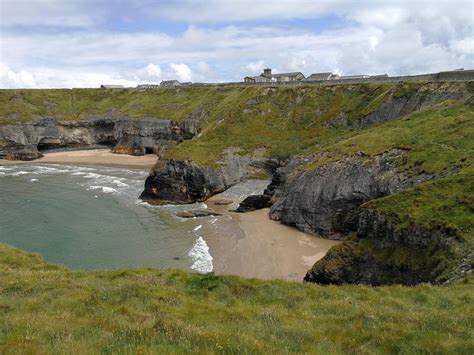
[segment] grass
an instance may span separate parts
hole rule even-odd
[[[341,140],[336,143],[315,149],[311,147],[310,151],[324,154],[324,159],[318,158],[306,165],[304,170],[312,170],[318,167],[345,157],[360,153],[370,156],[378,155],[391,149],[401,149],[407,151],[408,161],[404,162],[402,167],[413,174],[423,172],[438,174],[454,165],[465,166],[472,164],[474,155],[474,110],[471,106],[448,101],[435,107],[377,126],[372,127],[368,129],[355,132],[349,137]]]
[[[17,90],[0,90],[0,123],[5,124],[26,121],[39,117],[53,117],[59,120],[72,120],[87,119],[96,115],[108,115],[112,117],[126,116],[135,119],[146,117],[153,117],[165,119],[182,120],[198,110],[210,110],[225,94],[227,89],[213,88],[201,88],[161,89],[142,91],[131,89],[97,89]]]
[[[324,287],[311,284],[299,284],[282,281],[264,281],[226,276],[202,275],[173,270],[138,269],[107,272],[72,272],[65,268],[46,264],[37,256],[25,253],[4,245],[0,245],[0,352],[37,353],[231,353],[286,353],[290,352],[323,353],[418,353],[422,352],[471,354],[474,350],[473,337],[473,279],[450,286],[435,286],[423,285],[411,288],[398,286],[372,288],[361,286]]]
[[[422,184],[412,189],[408,189],[399,193],[365,203],[365,207],[376,209],[380,213],[397,221],[398,230],[409,229],[415,226],[432,230],[449,229],[463,241],[474,239],[474,166],[472,165],[451,176]]]

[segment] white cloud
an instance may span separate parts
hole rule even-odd
[[[199,2],[190,0],[175,2],[146,2],[135,0],[120,2],[113,0],[0,0],[1,23],[0,52],[1,56],[0,77],[2,87],[56,87],[97,86],[104,83],[130,85],[176,78],[181,81],[237,81],[248,75],[258,75],[265,66],[272,67],[275,72],[302,71],[307,75],[320,71],[334,71],[343,74],[371,73],[406,74],[473,67],[472,6],[471,2],[425,1],[343,1],[283,0],[276,2],[253,0]],[[105,22],[126,21],[127,25],[146,19],[159,17],[191,24],[183,31],[164,33],[154,30],[114,31],[100,26]],[[329,14],[338,19],[337,25],[322,29],[309,23],[299,28],[298,20],[286,23],[286,19],[314,19],[317,26],[318,16]],[[26,30],[20,26],[38,26],[38,30]],[[47,26],[71,26],[75,29],[53,28]],[[214,22],[214,25],[199,25],[202,21]],[[268,20],[257,25],[257,20]]]
[[[21,70],[17,72],[11,69],[2,63],[0,63],[0,87],[5,88],[12,88],[16,87],[29,88],[33,88],[37,87],[37,83],[34,77],[31,73]]]
[[[184,82],[188,82],[192,80],[192,73],[190,68],[185,64],[180,64],[170,63],[170,66],[174,73],[177,77],[179,81]]]
[[[13,26],[17,25],[24,26],[48,26],[71,27],[86,27],[94,25],[98,20],[100,9],[96,8],[96,11],[88,11],[88,5],[92,3],[89,1],[65,0],[2,0],[0,3],[0,10],[1,26]]]
[[[262,60],[258,60],[260,61],[248,63],[245,67],[249,72],[249,75],[255,75],[259,74],[263,71],[264,67],[264,61]]]

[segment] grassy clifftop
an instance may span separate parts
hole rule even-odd
[[[278,353],[297,352],[326,353],[356,352],[361,353],[414,353],[421,352],[444,353],[472,353],[474,349],[472,342],[473,306],[472,298],[473,280],[445,287],[424,285],[410,288],[397,286],[372,288],[360,286],[326,287],[277,281],[264,281],[196,274],[173,270],[136,269],[111,272],[73,272],[61,267],[46,264],[36,255],[28,254],[0,244],[0,352],[71,353],[146,353],[150,352],[249,353]]]

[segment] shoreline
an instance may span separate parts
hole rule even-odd
[[[307,271],[319,260],[325,256],[329,249],[341,242],[321,238],[317,236],[308,234],[270,219],[268,215],[269,209],[267,208],[245,213],[230,212],[229,210],[238,206],[238,200],[225,196],[215,195],[206,201],[210,208],[229,217],[238,224],[243,233],[243,237],[239,238],[233,248],[225,253],[216,255],[212,253],[212,249],[216,248],[211,239],[208,243],[211,249],[211,253],[214,259],[215,273],[225,275],[236,275],[249,278],[270,279],[283,279],[289,281],[302,282]],[[214,204],[218,200],[230,200],[233,204],[221,206]]]
[[[269,209],[264,209],[243,213],[229,212],[238,206],[239,199],[227,196],[223,193],[213,196],[205,201],[209,209],[222,214],[218,222],[220,227],[218,232],[213,228],[212,222],[204,224],[208,226],[203,229],[203,237],[209,246],[213,259],[214,273],[224,275],[236,275],[241,277],[265,279],[280,279],[301,282],[307,271],[326,254],[329,249],[340,242],[321,238],[271,220],[268,216]],[[140,156],[132,156],[111,153],[109,149],[92,149],[88,150],[65,151],[45,153],[44,157],[31,161],[13,161],[0,159],[0,165],[31,165],[52,164],[82,166],[100,166],[130,169],[150,170],[156,161],[158,156],[151,154]],[[228,205],[215,205],[216,200],[227,200],[232,202]]]
[[[100,166],[113,167],[128,168],[146,170],[150,169],[156,162],[158,158],[155,154],[148,154],[141,156],[135,156],[111,153],[109,149],[91,149],[87,150],[71,150],[65,151],[44,153],[44,157],[35,160],[29,161],[10,160],[0,159],[0,166],[19,165],[55,164],[85,166]]]

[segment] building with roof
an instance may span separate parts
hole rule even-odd
[[[339,75],[331,72],[324,72],[320,73],[314,73],[312,74],[304,80],[311,81],[319,81],[330,80],[339,79]]]
[[[138,89],[153,89],[158,88],[161,86],[158,84],[141,84],[136,87]]]
[[[161,88],[162,87],[174,87],[181,86],[181,83],[177,80],[165,80],[160,83]]]
[[[272,68],[265,68],[263,73],[257,76],[252,77],[248,76],[244,78],[244,82],[252,83],[261,82],[280,82],[299,81],[304,80],[306,76],[300,72],[280,73],[276,74],[272,74]]]

